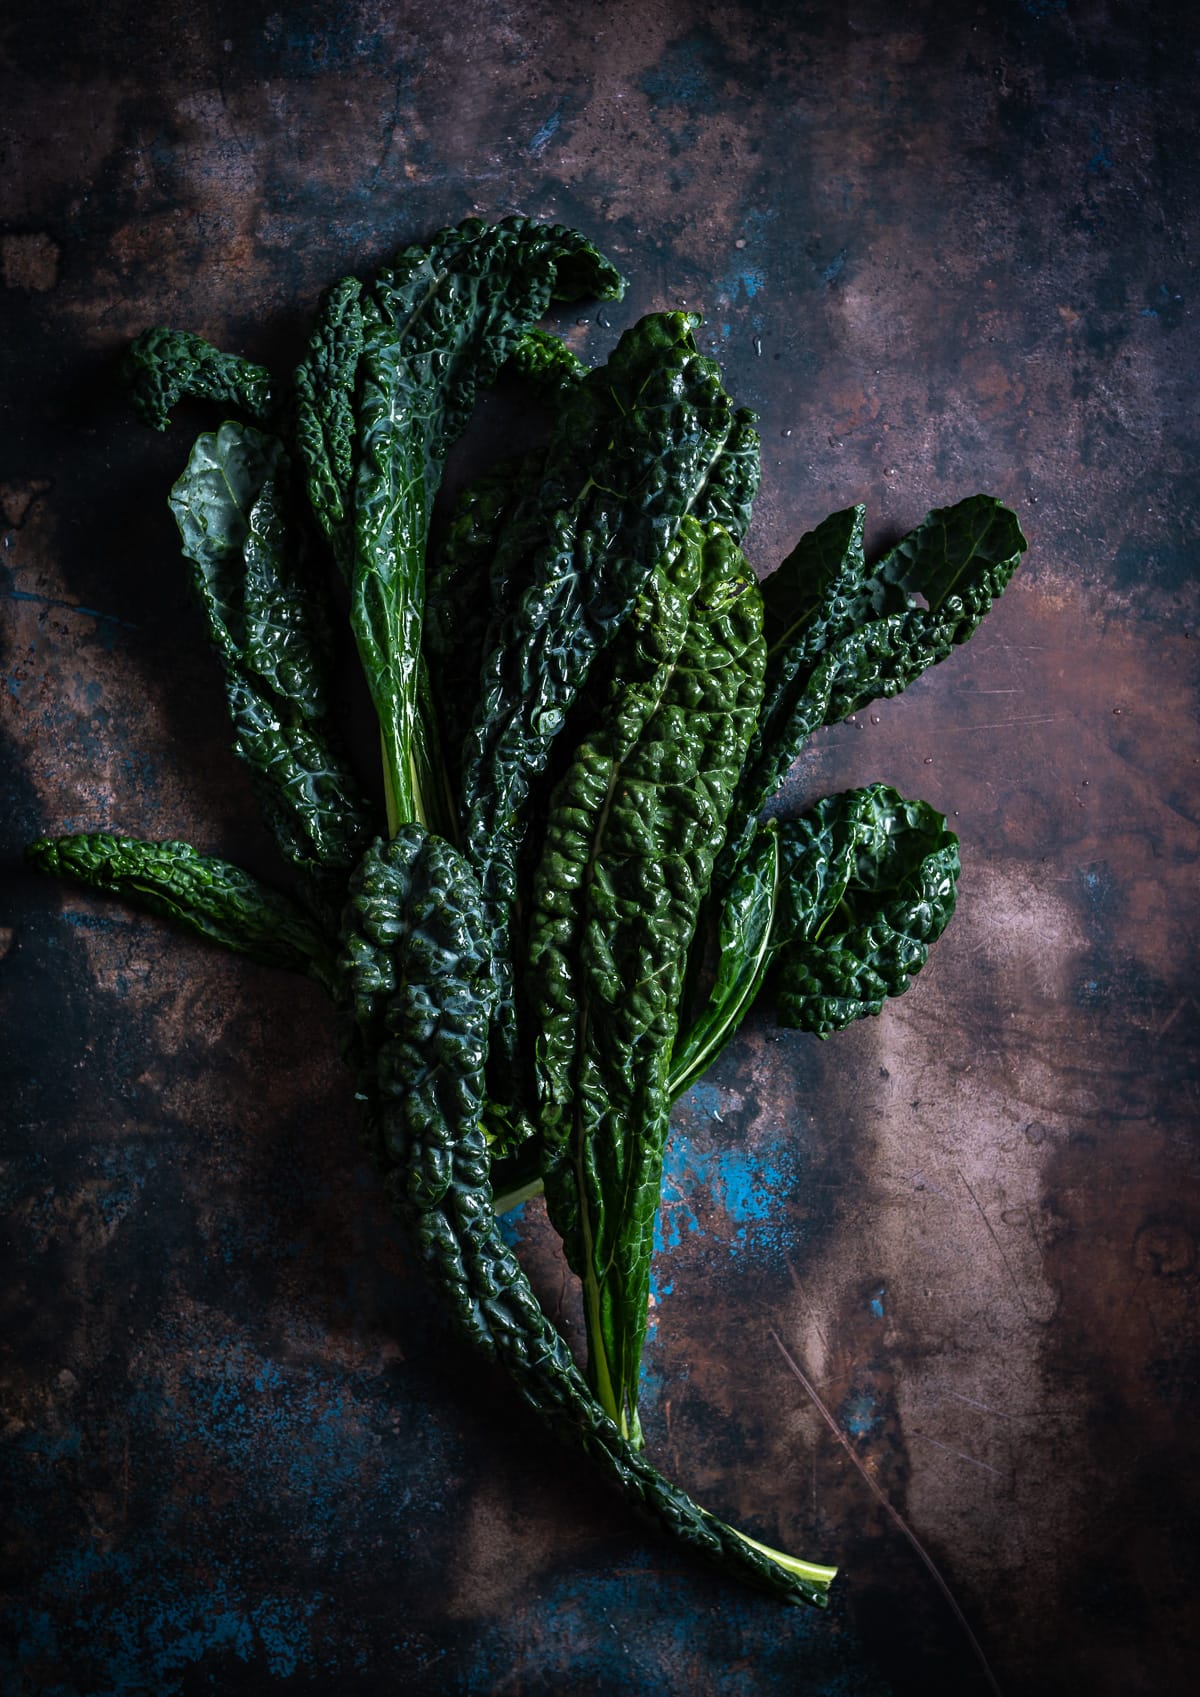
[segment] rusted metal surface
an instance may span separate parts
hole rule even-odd
[[[1196,615],[1195,30],[1182,7],[1016,0],[950,17],[931,4],[803,8],[675,3],[236,7],[198,1],[184,10],[20,6],[4,35],[2,291],[10,405],[1,487],[5,737],[3,1478],[4,1689],[69,1694],[273,1691],[870,1693],[988,1689],[960,1622],[868,1479],[921,1542],[1008,1694],[1183,1692],[1197,1656],[1195,1409],[1200,1380],[1196,1063]],[[880,778],[954,816],[965,860],[958,915],[910,995],[823,1046],[756,1018],[680,1110],[668,1170],[645,1397],[651,1452],[713,1509],[846,1572],[834,1618],[779,1612],[645,1538],[575,1460],[548,1450],[497,1380],[448,1346],[356,1145],[352,1103],[320,994],[22,872],[19,847],[38,832],[101,827],[187,839],[269,874],[272,854],[228,749],[217,678],[186,591],[163,498],[189,437],[154,437],[129,420],[110,378],[129,336],[164,320],[270,363],[290,361],[323,284],[469,213],[517,210],[579,224],[629,272],[626,302],[561,322],[588,359],[646,309],[697,308],[735,396],[761,413],[765,478],[749,552],[763,571],[826,512],[862,499],[877,543],[976,488],[1015,505],[1032,544],[1026,565],[970,646],[903,696],[815,739],[786,803]],[[549,1309],[577,1334],[575,1297],[535,1204],[512,1224]]]

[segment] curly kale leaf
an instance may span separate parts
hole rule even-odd
[[[260,425],[270,424],[277,410],[280,396],[268,370],[240,357],[223,353],[195,334],[159,327],[140,334],[128,349],[123,362],[123,374],[139,417],[154,429],[165,430],[173,407],[182,399],[189,398],[229,404]]]
[[[592,1388],[626,1436],[638,1444],[637,1389],[647,1318],[651,1254],[670,1104],[668,1075],[687,954],[760,698],[764,657],[759,596],[746,560],[722,528],[684,519],[672,549],[654,570],[613,647],[611,693],[597,728],[581,743],[552,800],[530,922],[529,1003],[538,1036],[536,1069],[547,1207],[583,1286]]]
[[[540,473],[540,456],[534,454],[502,462],[469,485],[460,494],[440,546],[428,568],[424,646],[441,735],[442,758],[453,794],[461,795],[463,745],[475,711],[488,630],[511,601],[516,586],[503,573],[504,563],[512,563],[512,551],[502,557],[497,552],[498,538],[514,510]]]
[[[738,1577],[785,1600],[824,1606],[833,1571],[771,1551],[710,1515],[661,1475],[624,1439],[589,1390],[566,1344],[548,1320],[499,1228],[492,1208],[487,1145],[479,1125],[485,1106],[485,1058],[495,990],[487,965],[490,934],[477,883],[463,858],[449,845],[411,824],[369,850],[353,883],[345,920],[343,963],[350,1053],[357,1059],[389,1197],[457,1325],[475,1346],[504,1365],[522,1399],[559,1438],[582,1450],[660,1530]]]
[[[624,334],[611,358],[565,394],[537,483],[512,514],[497,543],[496,570],[503,580],[522,585],[489,637],[480,702],[464,750],[464,843],[483,887],[500,990],[494,1048],[510,1070],[515,1064],[515,991],[510,961],[523,956],[518,869],[531,791],[598,655],[610,641],[687,515],[699,512],[731,436],[741,428],[714,366],[696,350],[691,314],[650,315]],[[502,1077],[497,1080],[498,1098],[511,1088]]]
[[[672,1056],[668,1087],[673,1101],[694,1083],[732,1037],[773,968],[778,1022],[826,1037],[861,1016],[879,1014],[886,999],[904,993],[953,914],[959,870],[958,841],[943,817],[925,802],[908,800],[886,785],[876,784],[825,798],[797,819],[760,823],[727,887],[718,917],[716,979],[698,1016],[678,1038]]]
[[[510,362],[514,371],[550,392],[569,387],[587,375],[588,368],[561,339],[535,326],[523,335],[516,345]]]
[[[322,933],[297,903],[231,863],[201,854],[185,842],[150,842],[100,833],[37,839],[26,848],[27,860],[42,871],[69,877],[172,920],[230,950],[242,953],[264,964],[306,974],[330,989],[334,978],[334,956]]]
[[[779,826],[782,871],[774,953],[776,1008],[779,1023],[826,1037],[862,1016],[879,1014],[886,999],[905,992],[954,912],[959,865],[958,841],[943,817],[925,802],[907,800],[882,783],[827,798],[798,819]]]
[[[488,385],[553,298],[619,294],[623,283],[612,267],[577,233],[516,218],[488,227],[476,219],[437,235],[427,249],[407,248],[361,293],[362,347],[358,358],[350,619],[381,728],[391,824],[429,818],[450,836],[456,827],[436,769],[420,757],[422,741],[433,745],[437,733],[423,707],[421,633],[424,605],[424,564],[430,517],[447,449],[465,427],[479,389]]]
[[[762,581],[768,660],[763,709],[735,804],[738,824],[721,871],[726,875],[753,832],[753,822],[767,799],[775,793],[808,736],[820,726],[835,723],[875,699],[893,696],[968,638],[1012,577],[1026,544],[1013,513],[993,498],[977,494],[951,507],[932,511],[921,525],[872,567],[866,564],[863,547],[864,508],[856,507],[832,516],[801,540],[776,572]]]
[[[710,469],[704,489],[693,511],[695,518],[720,524],[736,542],[742,543],[750,524],[753,503],[759,488],[761,469],[759,436],[755,427],[756,415],[748,409],[740,408],[734,412],[732,427],[719,455]]]
[[[299,463],[303,467],[310,504],[344,580],[350,582],[353,558],[353,494],[356,441],[355,396],[364,335],[361,281],[352,277],[341,280],[325,293],[305,355],[293,374],[295,413],[294,437]]]
[[[184,473],[172,489],[171,502],[211,635],[223,660],[237,753],[248,763],[282,852],[306,870],[327,906],[338,907],[345,880],[371,830],[371,811],[338,744],[327,697],[328,639],[318,587],[303,567],[298,540],[285,519],[286,460],[280,440],[249,427],[227,422],[218,432],[198,437]]]

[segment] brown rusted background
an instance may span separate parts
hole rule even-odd
[[[955,12],[932,4],[405,3],[89,7],[24,1],[3,26],[4,594],[3,1189],[3,1687],[16,1693],[339,1692],[969,1693],[989,1689],[960,1620],[862,1473],[914,1531],[1007,1694],[1190,1692],[1196,1656],[1197,1502],[1196,847],[1196,31],[1185,5],[1009,0]],[[815,739],[787,803],[879,777],[953,815],[964,844],[960,912],[910,995],[823,1046],[758,1018],[680,1111],[669,1169],[646,1396],[652,1453],[709,1505],[774,1542],[845,1567],[833,1616],[779,1612],[644,1537],[574,1459],[548,1449],[497,1381],[447,1344],[356,1148],[352,1105],[319,993],[21,871],[20,845],[38,832],[101,827],[188,840],[269,874],[272,854],[228,749],[217,676],[187,594],[163,498],[186,453],[189,419],[161,440],[131,422],[111,377],[128,337],[163,320],[286,368],[324,284],[468,214],[519,211],[579,224],[629,273],[626,302],[560,322],[590,360],[641,312],[687,302],[735,397],[760,411],[765,475],[749,552],[763,571],[826,512],[862,499],[876,543],[977,488],[1016,506],[1032,547],[1017,580],[969,646],[905,695]],[[573,1299],[532,1204],[513,1226],[551,1308],[573,1327]],[[782,1350],[813,1385],[864,1471],[827,1428]]]

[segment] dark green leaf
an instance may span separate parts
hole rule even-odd
[[[953,913],[959,867],[958,843],[943,817],[925,803],[906,799],[882,784],[826,798],[802,817],[779,826],[782,869],[772,951],[776,964],[776,1000],[779,1022],[826,1036],[864,1015],[879,1013],[886,998],[904,993]]]
[[[760,826],[724,897],[717,928],[715,980],[698,1019],[677,1037],[672,1053],[668,1087],[672,1102],[697,1082],[736,1031],[744,1014],[755,999],[772,957],[772,937],[780,875],[780,843],[774,823]]]
[[[479,389],[489,383],[554,296],[618,295],[623,284],[614,269],[576,232],[513,218],[489,227],[475,219],[435,237],[428,250],[409,248],[375,278],[362,298],[362,350],[359,358],[351,622],[382,731],[392,822],[431,817],[447,835],[456,827],[437,804],[437,777],[416,760],[421,705],[421,630],[424,607],[424,565],[430,515],[448,445],[463,431]],[[420,735],[435,740],[436,730],[427,724]]]
[[[739,425],[714,365],[696,351],[690,314],[652,315],[624,334],[611,358],[566,394],[546,453],[541,479],[513,514],[498,543],[496,568],[505,581],[524,585],[490,639],[481,700],[464,754],[465,843],[483,887],[501,993],[493,1052],[503,1051],[505,1067],[514,1066],[515,1004],[510,962],[524,952],[519,930],[518,867],[532,785],[546,767],[552,747],[591,670],[686,516],[702,506],[716,462]],[[496,1094],[506,1096],[512,1084],[499,1077]]]
[[[327,711],[325,634],[317,586],[303,568],[298,539],[284,523],[280,483],[286,471],[280,442],[249,427],[227,422],[217,433],[199,436],[185,471],[172,490],[171,503],[213,638],[223,659],[237,751],[254,773],[262,801],[283,853],[307,870],[327,907],[339,908],[345,879],[370,831],[370,810],[343,755]]]
[[[442,756],[455,796],[461,795],[462,749],[481,690],[481,673],[488,630],[511,602],[514,586],[496,574],[503,561],[496,551],[502,528],[540,471],[540,455],[503,462],[467,487],[459,497],[441,545],[429,569],[423,643],[442,736]]]
[[[862,556],[863,508],[836,514],[803,538],[777,572],[763,581],[769,659],[762,715],[739,790],[735,816],[739,822],[721,871],[724,879],[752,834],[754,817],[779,786],[807,737],[820,726],[835,723],[875,699],[894,695],[969,637],[1014,573],[1026,544],[1013,514],[991,497],[979,495],[931,513],[921,526],[871,568]]]
[[[297,903],[225,860],[200,854],[186,842],[149,842],[99,833],[36,840],[25,851],[30,862],[41,870],[70,877],[174,921],[228,949],[245,954],[264,964],[306,974],[331,989],[334,973],[334,958],[325,938]]]
[[[518,341],[511,359],[512,367],[517,373],[549,391],[559,390],[572,385],[586,375],[588,368],[561,339],[535,326],[526,332]]]
[[[747,409],[739,409],[734,413],[733,426],[709,472],[705,488],[693,509],[693,514],[698,520],[719,522],[736,542],[742,542],[749,527],[753,503],[758,491],[761,471],[760,440],[755,425],[755,415]]]
[[[490,933],[477,884],[461,856],[414,824],[369,851],[355,880],[346,915],[343,961],[353,1035],[348,1046],[358,1062],[389,1194],[452,1317],[474,1345],[503,1364],[524,1401],[557,1436],[583,1451],[638,1509],[670,1537],[742,1579],[787,1601],[824,1605],[833,1572],[766,1550],[707,1513],[657,1472],[621,1435],[587,1388],[567,1345],[546,1317],[496,1222],[488,1178],[488,1150],[478,1122],[485,1108],[484,1063],[494,986],[485,965]]]
[[[223,353],[194,334],[156,327],[138,336],[125,355],[123,372],[135,409],[144,422],[159,430],[165,430],[171,411],[181,398],[207,400],[234,406],[258,424],[270,423],[278,405],[276,388],[268,370],[239,357]]]
[[[957,841],[944,819],[925,803],[907,801],[894,790],[879,784],[827,798],[798,819],[759,824],[726,890],[718,921],[716,979],[697,1019],[675,1044],[669,1083],[673,1101],[692,1085],[733,1035],[775,966],[778,1022],[826,1036],[865,1014],[880,1013],[885,998],[903,993],[952,915],[959,867]]]
[[[551,804],[530,922],[529,1004],[538,1034],[536,1065],[547,1206],[573,1268],[583,1280],[591,1384],[630,1440],[640,1441],[636,1407],[640,1361],[646,1326],[652,1244],[670,1102],[668,1072],[677,1024],[683,967],[760,697],[763,660],[760,598],[745,559],[722,528],[684,519],[672,548],[651,574],[612,649],[611,697],[597,727],[579,746]]]
[[[344,579],[350,582],[353,562],[353,492],[356,442],[355,399],[359,363],[363,348],[362,284],[355,278],[344,278],[326,292],[304,359],[294,373],[295,410],[295,441],[312,509]]]

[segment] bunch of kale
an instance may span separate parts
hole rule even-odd
[[[551,1425],[582,1446],[669,1533],[787,1599],[821,1603],[834,1572],[775,1552],[716,1520],[658,1474],[643,1455],[636,1403],[669,1107],[713,1060],[771,972],[779,1020],[825,1036],[905,989],[953,911],[958,843],[932,808],[879,785],[831,798],[795,821],[763,821],[762,811],[810,733],[903,686],[967,637],[1011,575],[1025,545],[1013,515],[985,496],[936,512],[878,563],[865,562],[861,507],[827,518],[760,586],[741,551],[759,476],[753,416],[733,406],[686,313],[650,315],[625,333],[605,365],[590,371],[536,324],[553,300],[620,297],[615,269],[577,233],[513,218],[491,227],[474,220],[405,251],[367,282],[348,277],[329,290],[291,383],[182,332],[151,330],[132,346],[127,369],[139,413],[159,429],[183,397],[219,403],[235,416],[198,439],[170,500],[224,671],[237,752],[248,763],[281,852],[299,871],[292,897],[184,844],[94,835],[39,840],[31,859],[176,919],[227,947],[315,977],[331,994],[366,1106],[366,1134],[396,1209],[458,1321]],[[509,365],[536,387],[550,424],[538,449],[498,464],[463,493],[434,552],[429,531],[447,449],[465,429],[479,391]],[[545,1316],[496,1223],[497,1212],[539,1189],[582,1287],[589,1348],[585,1375]],[[347,615],[380,727],[385,820],[360,779],[336,723],[332,630]]]

